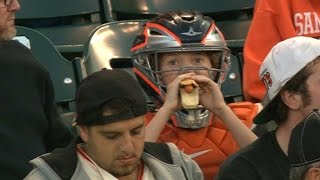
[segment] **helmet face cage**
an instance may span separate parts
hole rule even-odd
[[[163,102],[163,100],[166,94],[166,86],[162,80],[162,76],[166,73],[174,73],[177,75],[192,71],[198,74],[207,74],[212,80],[220,85],[222,84],[229,69],[230,65],[230,51],[226,46],[226,44],[222,35],[211,19],[202,16],[202,15],[192,11],[186,13],[177,12],[169,13],[164,17],[169,19],[169,24],[163,21],[167,21],[160,18],[159,23],[152,21],[146,24],[143,34],[138,35],[136,40],[132,49],[133,53],[133,64],[135,68],[135,73],[145,89],[147,93],[152,89],[156,92]],[[204,53],[209,57],[212,68],[197,66],[188,66],[177,69],[164,70],[160,69],[160,60],[162,55],[166,53],[173,53],[192,52],[199,52]],[[178,127],[196,129],[207,126],[211,123],[212,114],[200,105],[195,109],[187,110],[183,109],[175,113],[172,117],[173,125]],[[176,22],[172,23],[170,17],[174,18]],[[183,19],[182,15],[188,17],[187,19]],[[151,96],[157,96],[153,93],[154,94],[147,94]],[[174,27],[170,26],[175,23]]]
[[[210,60],[211,68],[200,66],[187,66],[176,69],[166,70],[161,70],[159,66],[160,62],[160,56],[165,53],[176,52],[178,51],[166,51],[168,52],[161,51],[157,51],[153,53],[142,53],[137,56],[137,58],[134,58],[134,62],[135,66],[139,68],[158,88],[166,88],[166,86],[161,79],[162,75],[166,73],[173,73],[177,75],[186,73],[191,71],[197,74],[208,74],[208,77],[212,79],[212,80],[220,85],[222,84],[229,69],[230,65],[230,57],[228,49],[214,49],[216,50],[211,50],[203,51],[208,55]],[[190,52],[199,52],[191,49],[190,48]],[[182,51],[177,52],[186,52],[186,50]],[[199,73],[201,72],[207,72],[205,73]]]

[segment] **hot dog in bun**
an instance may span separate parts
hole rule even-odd
[[[181,102],[184,109],[193,109],[197,107],[199,103],[199,95],[198,90],[199,92],[199,87],[197,83],[192,79],[185,79],[180,82],[180,90]]]

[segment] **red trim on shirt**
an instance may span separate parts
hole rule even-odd
[[[82,157],[94,165],[95,165],[94,161],[93,163],[90,157],[82,150],[80,144],[77,144],[76,149],[77,147],[77,152],[79,152]]]
[[[144,164],[142,160],[141,163],[139,172],[137,180],[138,178],[138,180],[142,180],[143,178],[144,168]]]

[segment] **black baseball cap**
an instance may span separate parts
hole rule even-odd
[[[123,70],[117,69],[110,70],[106,69],[101,70],[92,74],[87,77],[81,82],[77,92],[76,101],[76,110],[77,116],[75,120],[77,125],[83,125],[88,126],[106,124],[115,122],[123,120],[127,120],[146,114],[147,110],[147,106],[146,99],[143,93],[141,88],[136,80],[127,72]],[[128,102],[129,110],[124,111],[106,116],[103,116],[102,107],[105,103],[113,99],[118,99],[116,98],[121,98],[126,100]]]
[[[288,152],[288,157],[292,168],[293,167],[297,167],[307,165],[315,162],[320,161],[320,145],[319,141],[320,131],[320,115],[319,110],[315,110],[306,117],[306,118],[295,127],[292,131],[289,143]]]

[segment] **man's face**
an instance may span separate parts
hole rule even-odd
[[[85,150],[90,157],[90,158],[94,160],[97,165],[102,168],[116,177],[126,176],[132,174],[137,169],[144,146],[145,134],[144,120],[145,116],[140,116],[133,119],[125,120],[109,124],[103,125],[91,126],[93,127],[80,126],[80,135],[85,143]]]
[[[18,1],[19,0],[11,0],[11,2],[7,5],[4,4],[4,0],[0,0],[0,40],[9,40],[16,36],[16,31],[14,23],[15,17],[15,13],[20,9],[20,5]]]
[[[304,116],[308,115],[312,110],[320,108],[320,62],[318,62],[311,68],[312,74],[308,77],[307,82],[308,91],[309,93],[311,102],[304,108]]]
[[[164,85],[168,85],[180,74],[191,72],[209,77],[209,72],[206,70],[194,70],[176,71],[182,68],[189,67],[202,67],[210,69],[212,68],[212,64],[208,55],[208,53],[204,52],[177,52],[179,53],[171,52],[173,53],[168,53],[160,55],[159,60],[159,67],[161,71],[170,71],[161,74],[161,80],[163,81]]]

